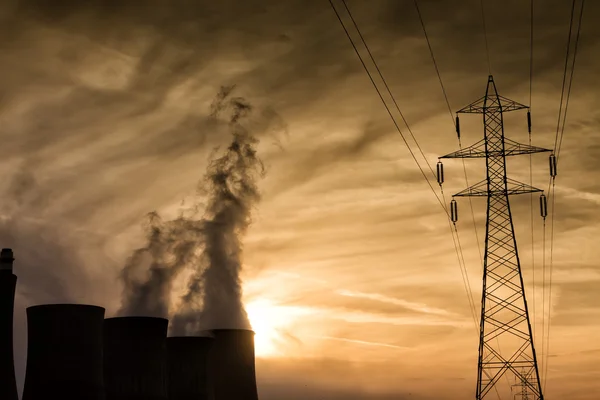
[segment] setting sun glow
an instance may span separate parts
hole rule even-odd
[[[270,357],[277,356],[280,350],[280,347],[284,340],[284,332],[291,327],[294,319],[293,313],[287,307],[277,305],[268,300],[261,299],[250,302],[246,307],[251,326],[255,333],[255,351],[257,356],[262,357]]]

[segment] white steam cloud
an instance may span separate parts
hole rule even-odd
[[[172,333],[178,335],[195,335],[206,329],[225,328],[249,329],[250,325],[242,301],[242,284],[240,276],[242,268],[242,238],[250,224],[252,208],[261,200],[256,182],[257,178],[264,175],[264,168],[256,152],[258,141],[242,123],[252,110],[250,104],[240,97],[231,97],[232,87],[223,87],[211,107],[211,117],[217,119],[223,112],[229,112],[229,128],[231,140],[224,154],[210,161],[202,186],[206,203],[203,215],[199,216],[200,203],[195,203],[179,215],[176,219],[165,221],[155,211],[149,215],[147,227],[147,241],[145,246],[133,252],[121,274],[124,285],[123,300],[119,315],[172,316]],[[174,279],[184,270],[189,268],[193,270],[177,310],[170,310],[170,299]]]

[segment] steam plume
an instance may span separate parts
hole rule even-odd
[[[252,207],[261,199],[255,181],[257,173],[265,171],[256,154],[255,145],[259,142],[239,123],[251,110],[250,105],[241,98],[234,98],[227,104],[233,109],[230,124],[232,140],[225,154],[211,163],[206,177],[209,196],[204,220],[203,229],[205,243],[201,261],[205,268],[199,268],[189,282],[187,293],[183,296],[180,311],[173,318],[173,331],[177,334],[192,334],[207,328],[250,328],[247,315],[242,303],[242,292],[240,276],[242,264],[242,238],[251,222]],[[203,309],[199,312],[197,306],[201,300]]]
[[[234,87],[224,87],[211,106],[211,116],[216,119],[220,113],[226,110],[231,112],[229,126],[232,139],[224,154],[210,162],[202,187],[207,202],[202,218],[196,219],[198,203],[175,220],[163,221],[156,213],[152,213],[148,225],[146,246],[135,251],[125,266],[122,276],[125,288],[121,314],[165,316],[169,313],[169,301],[173,280],[184,268],[191,267],[193,272],[177,311],[172,314],[172,332],[177,335],[196,334],[204,329],[225,328],[251,328],[242,303],[242,292],[240,274],[242,266],[242,238],[250,224],[252,207],[261,199],[255,180],[264,173],[264,168],[256,153],[255,147],[258,141],[241,123],[251,110],[251,106],[242,98],[229,98]],[[136,273],[146,265],[148,274],[143,282],[136,281]]]
[[[169,221],[163,221],[156,211],[148,215],[146,230],[147,242],[144,247],[136,250],[128,260],[122,273],[121,277],[124,283],[124,294],[123,305],[118,314],[123,315],[134,315],[167,317],[169,310],[169,301],[173,280],[186,266],[193,265],[198,258],[199,247],[202,243],[202,236],[201,221],[187,218],[182,214],[176,219]],[[146,279],[139,280],[138,275],[147,267],[147,274]]]

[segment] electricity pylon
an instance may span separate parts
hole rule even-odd
[[[452,196],[454,197],[487,197],[487,212],[482,294],[476,399],[493,398],[511,398],[511,385],[501,382],[501,378],[509,373],[507,382],[527,375],[526,386],[529,400],[543,400],[541,383],[518,253],[509,201],[509,196],[544,191],[506,177],[506,157],[518,155],[546,152],[551,150],[518,143],[504,137],[503,113],[527,109],[527,106],[498,95],[492,75],[488,77],[486,95],[456,113],[483,114],[484,138],[470,146],[439,158],[485,158],[487,173],[486,179]],[[457,218],[456,201],[452,199],[451,214],[454,223]],[[542,216],[545,216],[545,198],[542,193]],[[460,140],[460,125],[457,115],[457,132]],[[441,174],[440,185],[443,180],[443,168],[437,168]],[[528,112],[528,126],[531,130],[531,120]]]
[[[517,391],[514,395],[514,399],[512,400],[531,400],[529,395],[528,386],[528,381],[529,377],[524,373],[526,372],[521,372],[520,376],[518,378],[518,383],[512,386],[516,388],[517,388]]]

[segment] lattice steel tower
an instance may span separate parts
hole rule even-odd
[[[487,171],[486,179],[452,196],[455,197],[487,197],[487,212],[482,294],[476,399],[511,398],[511,383],[518,379],[526,388],[529,400],[543,400],[542,390],[520,263],[508,196],[544,191],[506,177],[506,157],[550,151],[546,149],[518,143],[504,137],[503,113],[520,110],[528,110],[527,106],[498,95],[492,75],[488,77],[486,95],[456,113],[483,114],[484,138],[471,146],[439,158],[485,158]],[[457,219],[456,202],[453,198],[451,205],[451,216],[454,223]],[[443,170],[440,162],[438,169],[440,185],[443,180]],[[543,194],[539,201],[543,203],[542,214],[545,218],[545,198]],[[457,115],[457,133],[460,139],[460,127]],[[530,130],[531,120],[528,112],[528,125]],[[529,378],[523,382],[523,375]]]

